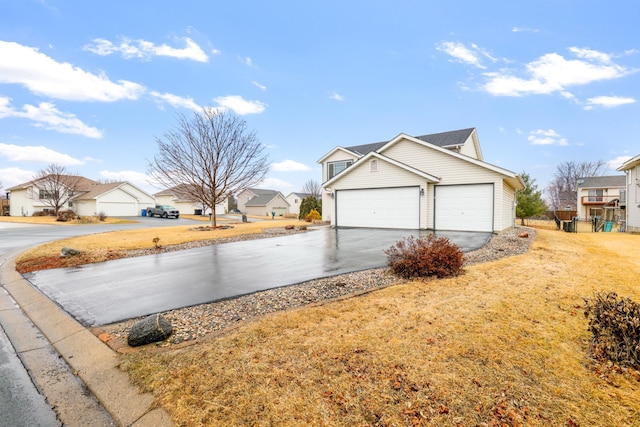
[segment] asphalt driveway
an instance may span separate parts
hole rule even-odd
[[[103,325],[127,319],[298,283],[318,278],[385,266],[386,256],[383,251],[404,237],[418,233],[410,230],[348,229],[322,228],[305,233],[273,238],[223,244],[194,249],[112,261],[73,268],[46,270],[25,275],[29,281],[85,326]],[[438,232],[438,236],[446,236],[465,252],[481,247],[490,239],[491,233],[455,232]]]

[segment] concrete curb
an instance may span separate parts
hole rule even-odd
[[[17,254],[8,254],[0,268],[0,282],[7,293],[0,294],[0,318],[3,324],[13,325],[7,332],[23,362],[50,402],[60,410],[65,409],[52,400],[61,398],[47,394],[46,378],[37,376],[49,374],[37,366],[40,357],[26,357],[27,353],[32,356],[36,354],[33,350],[45,348],[49,344],[57,353],[56,358],[62,357],[118,425],[139,427],[154,426],[173,426],[169,416],[162,408],[154,408],[154,400],[151,394],[141,393],[138,388],[130,384],[127,374],[118,368],[119,361],[117,354],[21,276],[15,269],[15,259]],[[74,415],[67,415],[71,421],[64,421],[65,415],[59,414],[65,425],[88,425],[85,420],[73,420]],[[96,425],[97,420],[93,419],[91,425]],[[64,393],[64,389],[57,392]]]

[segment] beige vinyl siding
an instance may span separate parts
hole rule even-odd
[[[628,200],[626,209],[627,213],[627,231],[634,232],[640,232],[640,207],[638,206],[640,203],[640,187],[637,180],[640,179],[640,166],[637,166],[629,170],[629,179],[627,200]]]
[[[476,148],[474,144],[473,138],[473,134],[471,134],[462,147],[459,153],[476,159],[478,158],[478,153],[476,152]]]
[[[501,226],[496,230],[500,231],[515,226],[515,190],[505,183],[504,183],[502,187],[502,205],[501,216],[502,214],[501,222]]]
[[[31,216],[34,211],[34,207],[31,199],[28,194],[31,191],[26,189],[22,190],[11,191],[9,196],[10,200],[10,216]]]
[[[441,178],[439,185],[470,184],[494,183],[494,230],[499,231],[504,229],[503,208],[504,203],[503,199],[504,195],[503,189],[504,181],[502,175],[479,165],[475,165],[471,162],[439,151],[427,149],[423,146],[412,141],[403,140],[395,144],[384,152],[384,154],[400,162]],[[427,228],[434,228],[434,206],[432,202],[434,198],[433,184],[429,184],[427,195],[428,202],[426,215],[427,221]]]
[[[353,155],[341,150],[337,150],[337,151],[326,158],[322,164],[322,168],[323,168],[322,172],[323,182],[328,181],[328,164],[334,162],[351,160],[355,165],[356,159]]]
[[[370,165],[368,161],[355,163],[347,174],[332,185],[332,190],[349,189],[382,188],[416,186],[426,187],[425,179],[417,175],[378,158],[377,165],[377,171],[374,172],[370,171]],[[323,194],[323,219],[333,223],[333,215],[335,211],[334,200],[330,195]],[[426,228],[426,216],[422,213],[426,212],[427,206],[426,197],[422,197],[420,203],[420,228]]]

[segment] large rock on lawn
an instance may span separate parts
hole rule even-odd
[[[128,345],[134,347],[144,345],[164,340],[170,336],[173,331],[171,323],[159,314],[149,316],[133,325],[128,336]]]

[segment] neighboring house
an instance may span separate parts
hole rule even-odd
[[[259,216],[271,216],[273,211],[276,216],[281,216],[289,212],[289,205],[284,196],[278,191],[261,189],[249,188],[241,191],[238,195],[237,199],[238,209],[245,214]]]
[[[579,219],[590,220],[595,216],[616,221],[620,219],[620,206],[625,203],[626,189],[626,177],[623,175],[615,176],[582,177],[577,180],[577,215]]]
[[[141,210],[154,203],[153,196],[147,193],[130,183],[124,182],[101,184],[83,177],[79,177],[79,183],[75,187],[74,195],[66,205],[61,210],[71,209],[81,216],[90,216],[102,213],[110,217],[127,216],[141,216]],[[10,199],[10,216],[31,216],[35,212],[46,212],[54,210],[44,200],[47,195],[42,193],[38,187],[38,181],[32,181],[7,189]]]
[[[34,212],[54,212],[53,206],[47,202],[48,197],[46,188],[52,188],[42,183],[48,178],[43,178],[26,182],[7,189],[6,191],[10,201],[10,216],[32,216]],[[73,182],[75,191],[79,194],[89,192],[98,183],[92,180],[82,177],[63,175],[63,179]],[[70,206],[66,205],[62,207],[63,210],[70,209]],[[66,200],[66,193],[64,197]]]
[[[302,193],[292,192],[286,197],[286,201],[290,204],[288,213],[294,214],[298,216],[300,212],[300,207],[302,200],[308,197],[313,195],[309,193]]]
[[[625,173],[626,179],[626,202],[623,207],[626,224],[626,231],[633,232],[640,232],[640,155],[637,155],[621,165],[617,170]]]
[[[207,207],[205,208],[200,202],[193,200],[193,199],[184,188],[184,184],[182,184],[162,191],[154,194],[156,204],[163,205],[172,205],[182,214],[195,214],[199,212],[202,215],[207,215],[212,211]],[[227,213],[226,199],[225,202],[216,205],[216,215],[221,215]]]
[[[89,216],[103,213],[107,216],[111,217],[130,216],[140,216],[142,210],[155,203],[153,196],[132,184],[128,182],[115,182],[117,183],[98,184],[91,188],[89,192],[83,193],[73,198],[73,204],[71,208],[80,216]]]
[[[497,232],[515,226],[515,192],[524,188],[524,183],[519,175],[506,169],[484,162],[475,127],[417,137],[401,134],[389,141],[349,147],[336,147],[318,161],[322,165],[323,195],[323,220],[330,221],[332,226],[472,231]]]

